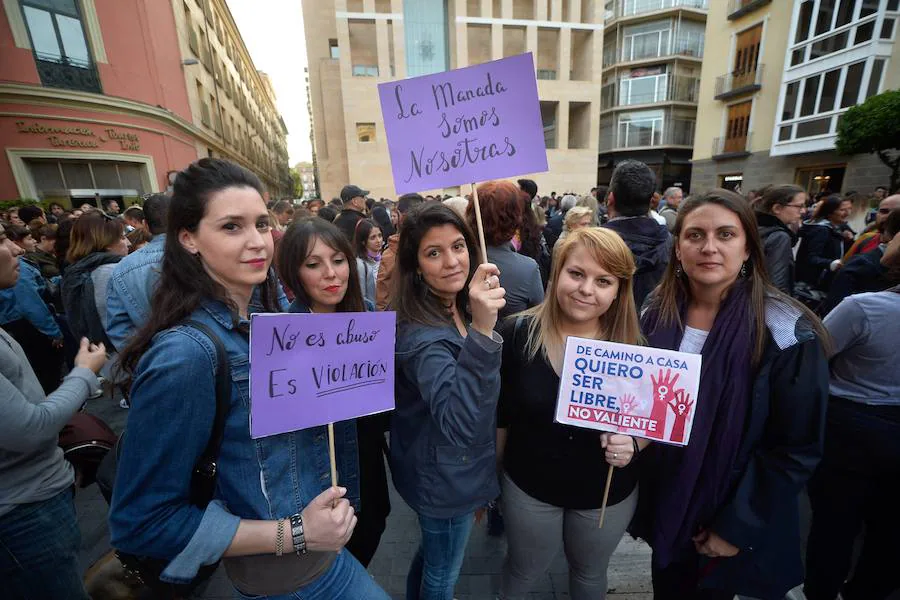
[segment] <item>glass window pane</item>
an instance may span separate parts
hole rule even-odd
[[[821,135],[829,133],[831,117],[804,122],[802,122],[797,124],[797,138],[803,138],[817,135]]]
[[[832,110],[836,101],[837,95],[837,90],[841,69],[836,69],[826,73],[823,80],[822,89],[818,112],[826,112]]]
[[[795,39],[795,44],[806,40],[809,34],[813,8],[814,3],[813,0],[807,0],[802,3],[800,8],[796,34]]]
[[[795,114],[798,91],[800,82],[793,82],[788,84],[785,95],[784,106],[781,119],[783,120],[789,120],[794,118]]]
[[[819,6],[818,14],[816,22],[815,35],[820,35],[832,29],[831,25],[834,14],[836,0],[821,0]]]
[[[797,65],[803,62],[805,54],[806,48],[802,48],[793,51],[791,58],[791,66]]]
[[[866,99],[877,94],[879,90],[883,70],[885,62],[883,59],[876,59],[873,64],[873,65],[866,94]]]
[[[86,64],[90,64],[90,59],[84,33],[80,21],[70,17],[60,15],[56,15],[57,22],[64,49],[65,56],[72,61]]]
[[[848,67],[847,75],[845,80],[841,104],[841,108],[845,108],[856,104],[860,90],[865,61],[853,64]]]
[[[40,192],[51,190],[59,190],[65,188],[60,172],[58,162],[54,160],[26,159],[32,178]]]
[[[127,189],[136,190],[140,195],[145,192],[142,175],[143,169],[140,165],[129,163],[118,163],[117,168],[119,173],[121,184],[123,189]]]
[[[77,17],[78,15],[75,3],[75,0],[27,0],[27,3],[36,7],[45,9],[52,12],[60,13],[71,16]]]
[[[857,27],[853,45],[869,41],[873,35],[875,25],[875,21],[871,21]]]
[[[805,80],[805,87],[804,89],[800,112],[800,116],[807,116],[813,113],[814,111],[819,84],[820,76],[816,75]]]
[[[406,46],[407,76],[415,76],[429,74],[445,71],[449,68],[448,35],[446,6],[443,0],[419,0],[415,2],[403,2],[403,25],[405,30]]]
[[[791,138],[791,134],[792,126],[790,125],[780,127],[779,131],[778,140],[783,141],[789,140]]]
[[[95,184],[97,188],[110,189],[120,189],[122,188],[115,162],[99,162],[93,162],[91,166],[93,171]]]
[[[90,171],[87,163],[63,162],[62,166],[65,179],[66,188],[84,189],[85,188],[90,189],[95,187],[92,180]]]
[[[888,0],[887,5],[887,10],[892,11],[897,11],[900,7],[900,0]]]
[[[818,58],[845,48],[849,37],[849,31],[844,32],[828,37],[812,44],[810,51],[810,60]]]
[[[23,6],[23,10],[26,21],[31,37],[34,50],[38,53],[40,58],[59,58],[62,56],[57,39],[55,30],[51,14],[43,10],[36,9],[29,6]]]
[[[836,18],[835,27],[839,27],[847,24],[851,22],[856,3],[856,0],[841,0]]]
[[[860,9],[860,18],[873,14],[877,12],[879,6],[880,0],[862,0],[862,5]]]
[[[893,39],[893,33],[895,21],[892,19],[885,19],[883,23],[882,28],[880,35],[880,39],[889,40]]]

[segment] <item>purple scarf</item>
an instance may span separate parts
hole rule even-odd
[[[748,283],[738,280],[722,304],[702,350],[702,366],[695,418],[688,445],[684,447],[654,444],[648,460],[655,491],[651,501],[651,527],[648,540],[654,551],[654,561],[660,568],[694,550],[691,538],[702,528],[709,528],[727,497],[734,481],[732,473],[743,434],[752,391],[751,359],[754,348],[749,306]],[[659,314],[652,308],[642,317],[642,328],[651,347],[678,350],[684,332],[680,327],[659,325]],[[680,300],[679,306],[683,323],[686,315],[686,303]]]

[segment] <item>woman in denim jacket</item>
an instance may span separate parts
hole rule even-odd
[[[407,600],[451,600],[476,510],[499,495],[496,467],[496,410],[499,393],[502,338],[493,331],[499,310],[505,305],[505,291],[499,284],[499,269],[493,264],[478,265],[477,243],[465,221],[443,204],[424,204],[409,212],[401,229],[397,254],[397,279],[391,308],[397,311],[397,345],[396,408],[391,425],[391,465],[394,484],[403,498],[417,514],[423,538],[407,578]]]
[[[237,165],[220,159],[203,158],[178,174],[174,185],[160,282],[153,300],[150,319],[122,352],[122,363],[132,376],[132,409],[121,452],[109,519],[112,545],[123,552],[169,561],[160,579],[173,583],[188,583],[201,567],[221,559],[240,597],[280,599],[384,599],[388,598],[351,555],[342,551],[357,522],[345,488],[327,487],[329,466],[326,436],[312,429],[252,440],[249,428],[249,303],[257,285],[264,310],[277,310],[277,281],[270,269],[274,246],[259,178]],[[186,320],[199,321],[214,331],[226,349],[232,383],[232,395],[217,463],[218,471],[214,498],[205,509],[190,503],[192,470],[209,439],[215,414],[215,343]]]
[[[277,262],[280,279],[295,297],[288,312],[301,313],[321,313],[374,311],[374,304],[363,298],[351,247],[343,234],[335,225],[317,217],[296,221],[287,229],[279,245]],[[372,560],[386,526],[390,505],[384,461],[385,434],[388,415],[383,413],[340,422],[334,424],[336,450],[342,464],[339,472],[341,485],[358,485],[360,492],[359,504],[353,504],[358,514],[358,523],[346,548],[365,568]]]

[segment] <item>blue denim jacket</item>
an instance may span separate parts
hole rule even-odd
[[[162,579],[175,583],[190,581],[202,564],[210,564],[221,558],[235,535],[240,519],[277,519],[297,513],[330,485],[330,467],[325,427],[256,439],[250,439],[249,354],[248,321],[243,320],[235,328],[231,312],[218,302],[208,304],[193,313],[191,319],[203,322],[219,335],[228,353],[233,386],[231,404],[218,461],[218,475],[214,499],[204,510],[189,503],[190,474],[209,438],[215,413],[215,346],[202,332],[182,324],[159,333],[138,364],[132,387],[127,434],[123,441],[109,517],[112,546],[125,552],[170,560]],[[358,481],[354,481],[352,467],[342,466],[342,484],[358,494]]]
[[[164,252],[166,235],[158,234],[144,247],[125,257],[117,264],[109,281],[107,292],[107,321],[106,332],[110,340],[117,349],[122,349],[135,330],[146,322],[150,314],[150,299],[154,288],[158,280]]]
[[[391,423],[390,463],[394,485],[403,498],[417,513],[434,518],[448,518],[467,514],[497,497],[499,492],[496,470],[496,412],[499,395],[502,340],[497,332],[489,339],[471,328],[464,339],[453,326],[433,327],[405,323],[398,327],[396,354],[396,406]]]
[[[0,324],[4,324],[21,319],[26,319],[43,334],[53,339],[59,339],[63,337],[58,325],[42,296],[46,287],[46,282],[38,269],[21,257],[18,260],[20,268],[19,277],[15,286],[0,291]]]

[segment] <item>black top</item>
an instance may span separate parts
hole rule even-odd
[[[601,431],[556,423],[554,419],[560,378],[540,353],[532,362],[525,359],[528,319],[521,318],[521,325],[516,329],[516,318],[509,318],[498,329],[504,340],[501,373],[501,387],[498,411],[498,427],[508,428],[503,467],[513,482],[530,496],[544,503],[571,509],[595,509],[601,506],[608,467],[600,441]],[[613,505],[627,498],[636,485],[637,474],[634,461],[629,467],[615,470],[607,505]]]

